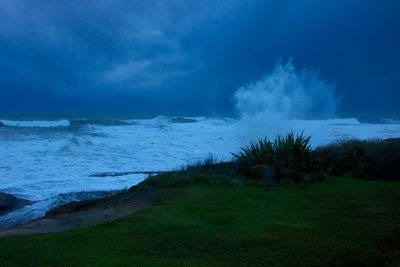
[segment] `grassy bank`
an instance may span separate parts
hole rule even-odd
[[[53,234],[0,238],[0,266],[207,266],[399,266],[400,248],[400,183],[394,182],[357,180],[347,177],[334,178],[328,177],[325,182],[305,185],[271,187],[227,174],[186,172],[179,174],[166,174],[142,183],[141,188],[164,187],[178,188],[178,194],[147,209],[115,222],[88,228]]]

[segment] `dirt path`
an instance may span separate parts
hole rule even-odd
[[[60,207],[47,213],[45,217],[24,225],[18,226],[8,230],[4,230],[0,231],[0,237],[18,235],[23,235],[58,232],[73,229],[82,228],[115,220],[132,214],[142,209],[147,208],[156,202],[166,197],[169,193],[165,191],[157,190],[145,190],[135,191],[130,190],[119,194],[101,199],[70,203]]]

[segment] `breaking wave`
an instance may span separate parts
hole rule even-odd
[[[303,131],[304,129],[300,123],[293,129],[287,129],[293,119],[318,118],[331,118],[335,111],[339,98],[335,93],[335,85],[326,81],[319,77],[318,71],[304,69],[299,71],[295,69],[294,65],[290,61],[285,64],[278,63],[273,70],[265,74],[260,80],[248,84],[237,89],[234,95],[237,109],[240,115],[241,130],[247,141],[252,139],[264,137],[272,137],[287,131]]]
[[[89,125],[106,126],[115,126],[130,125],[134,124],[133,122],[123,121],[125,120],[105,119],[64,119],[60,120],[0,120],[0,126],[12,127],[35,128],[51,128],[82,127]]]
[[[278,63],[275,67],[273,71],[268,73],[258,81],[251,83],[239,88],[234,95],[237,107],[240,112],[242,117],[251,116],[263,116],[269,120],[276,118],[279,119],[289,119],[301,117],[309,114],[331,116],[336,110],[338,98],[335,94],[335,87],[333,83],[327,82],[319,77],[317,71],[303,70],[297,71],[290,60],[288,63],[283,65]]]
[[[89,125],[108,126],[117,126],[130,125],[135,123],[124,121],[125,120],[106,119],[77,119],[75,120],[70,120],[70,126],[75,127],[79,127]]]
[[[27,120],[0,120],[0,125],[12,127],[27,127],[31,128],[36,127],[41,128],[62,127],[66,127],[70,126],[70,121],[65,119],[61,120],[31,120],[33,121]]]

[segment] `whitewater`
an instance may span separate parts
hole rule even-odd
[[[0,225],[11,225],[28,222],[42,216],[50,209],[69,202],[105,196],[128,188],[144,180],[147,176],[143,174],[132,174],[117,176],[96,177],[92,174],[107,172],[165,171],[178,169],[187,164],[199,161],[211,155],[220,160],[230,160],[235,152],[255,138],[272,137],[276,134],[290,131],[301,132],[311,135],[313,147],[338,140],[354,138],[365,139],[380,139],[400,137],[400,124],[394,121],[376,124],[362,123],[355,119],[303,120],[291,120],[281,121],[279,125],[275,124],[273,129],[269,124],[255,126],[251,122],[226,118],[185,118],[157,117],[152,119],[108,120],[70,120],[61,118],[57,120],[1,120],[0,133],[0,191],[37,202],[23,208],[0,217]]]

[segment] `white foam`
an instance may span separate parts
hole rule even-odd
[[[70,122],[67,120],[31,120],[33,121],[27,120],[26,121],[20,120],[0,120],[0,122],[4,124],[5,126],[20,127],[39,127],[43,128],[48,127],[66,127],[70,125]]]

